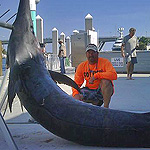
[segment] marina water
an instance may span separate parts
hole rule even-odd
[[[6,66],[6,58],[3,58],[2,61],[2,70],[3,76],[5,74]]]

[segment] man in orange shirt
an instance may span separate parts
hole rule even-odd
[[[72,89],[73,93],[74,94],[72,94],[74,98],[83,101],[88,102],[88,99],[90,99],[89,103],[90,102],[95,105],[102,105],[104,102],[104,107],[107,108],[109,108],[109,104],[114,91],[113,79],[114,80],[118,79],[117,78],[117,74],[114,68],[109,60],[104,58],[98,57],[98,50],[97,46],[93,44],[89,44],[86,48],[86,55],[87,59],[86,61],[81,63],[77,68],[74,81],[78,84],[79,87],[81,87],[85,79],[86,81],[86,83],[85,88],[81,89],[82,94],[81,94],[75,89],[74,88]],[[89,94],[89,93],[93,93],[92,96],[90,95]]]

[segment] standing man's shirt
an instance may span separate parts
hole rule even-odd
[[[59,52],[58,57],[66,57],[66,48],[64,44],[62,42],[59,48]]]
[[[83,83],[85,79],[86,81],[86,85],[84,85],[90,89],[98,89],[99,85],[100,85],[101,79],[107,79],[112,81],[113,84],[113,81],[111,80],[115,80],[117,79],[117,75],[116,71],[109,60],[104,58],[100,58],[102,57],[98,58],[98,63],[94,64],[95,65],[90,65],[88,62],[88,61],[83,62],[78,66],[75,74],[75,78],[74,80],[78,85],[80,88]],[[96,79],[93,84],[89,84],[90,77],[92,77],[93,75]],[[74,96],[75,95],[80,93],[75,89],[74,88],[72,89],[73,93],[72,95]]]
[[[129,55],[131,55],[131,57],[136,57],[137,56],[136,53],[136,48],[138,45],[138,41],[136,36],[131,37],[128,35],[123,38],[124,50],[126,56]]]

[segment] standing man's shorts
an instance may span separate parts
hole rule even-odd
[[[131,57],[131,62],[132,64],[136,64],[137,62],[137,57]]]
[[[137,62],[137,57],[133,57],[129,56],[127,57],[126,58],[126,63],[131,62],[132,64],[136,64]]]

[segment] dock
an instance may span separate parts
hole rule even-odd
[[[4,118],[16,144],[20,150],[76,150],[100,150],[98,149],[104,150],[108,149],[109,150],[113,150],[120,149],[127,150],[132,149],[130,148],[115,148],[101,147],[85,146],[74,143],[61,138],[55,135],[43,128],[40,124],[36,123],[29,123],[28,120],[30,119],[30,115],[28,113],[24,108],[23,112],[22,112],[19,99],[16,97],[14,102],[13,105],[13,111],[11,114],[8,108],[4,117]],[[133,77],[136,80],[126,80],[126,74],[118,74],[118,79],[114,81],[115,91],[114,95],[112,97],[110,105],[110,109],[114,109],[119,110],[140,113],[150,112],[150,94],[149,90],[150,84],[150,74],[134,74]],[[6,142],[2,132],[0,128],[0,149],[10,150]],[[72,78],[73,80],[74,76],[75,70],[73,67],[67,67],[66,70],[66,75]],[[70,95],[72,94],[71,87],[70,87],[66,85],[58,84],[64,91]],[[137,149],[135,150],[140,149],[141,150],[146,148],[132,148],[133,149],[131,150]],[[0,79],[0,84],[2,80],[2,76]]]

